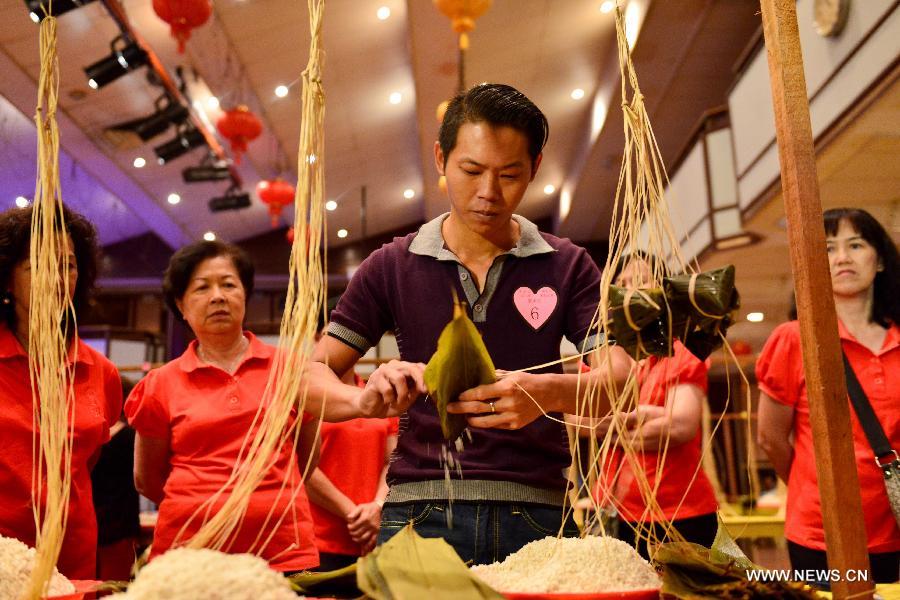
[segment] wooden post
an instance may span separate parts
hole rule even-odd
[[[808,397],[829,566],[843,574],[849,569],[868,569],[868,556],[846,388],[827,256],[808,101],[794,0],[761,0],[762,15],[773,99],[789,247],[795,285]],[[831,584],[835,598],[872,598],[873,582],[848,581],[843,578]]]

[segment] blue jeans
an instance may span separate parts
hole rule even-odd
[[[408,503],[387,503],[383,506],[381,526],[378,537],[378,544],[382,544],[411,522],[416,533],[423,537],[441,537],[454,548],[463,561],[472,564],[487,564],[502,560],[528,543],[549,536],[556,536],[561,528],[563,512],[562,507],[531,504],[496,502],[475,503],[455,501],[448,507],[448,501],[433,501]],[[570,514],[563,530],[563,536],[576,537],[580,533]],[[452,513],[452,526],[447,526]]]

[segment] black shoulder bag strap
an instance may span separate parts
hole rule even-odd
[[[890,455],[893,456],[894,452],[886,435],[878,420],[866,395],[848,360],[846,354],[842,352],[847,388],[850,399],[857,416],[877,459]]]

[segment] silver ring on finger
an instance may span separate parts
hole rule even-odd
[[[491,413],[496,413],[496,410],[494,402],[489,402],[490,407],[491,409]]]

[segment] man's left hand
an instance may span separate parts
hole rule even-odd
[[[531,423],[544,414],[537,402],[541,400],[537,387],[540,376],[523,372],[501,373],[501,377],[497,382],[476,387],[463,392],[459,397],[459,401],[448,403],[447,411],[456,414],[466,414],[469,425],[474,427],[506,429],[519,429]]]

